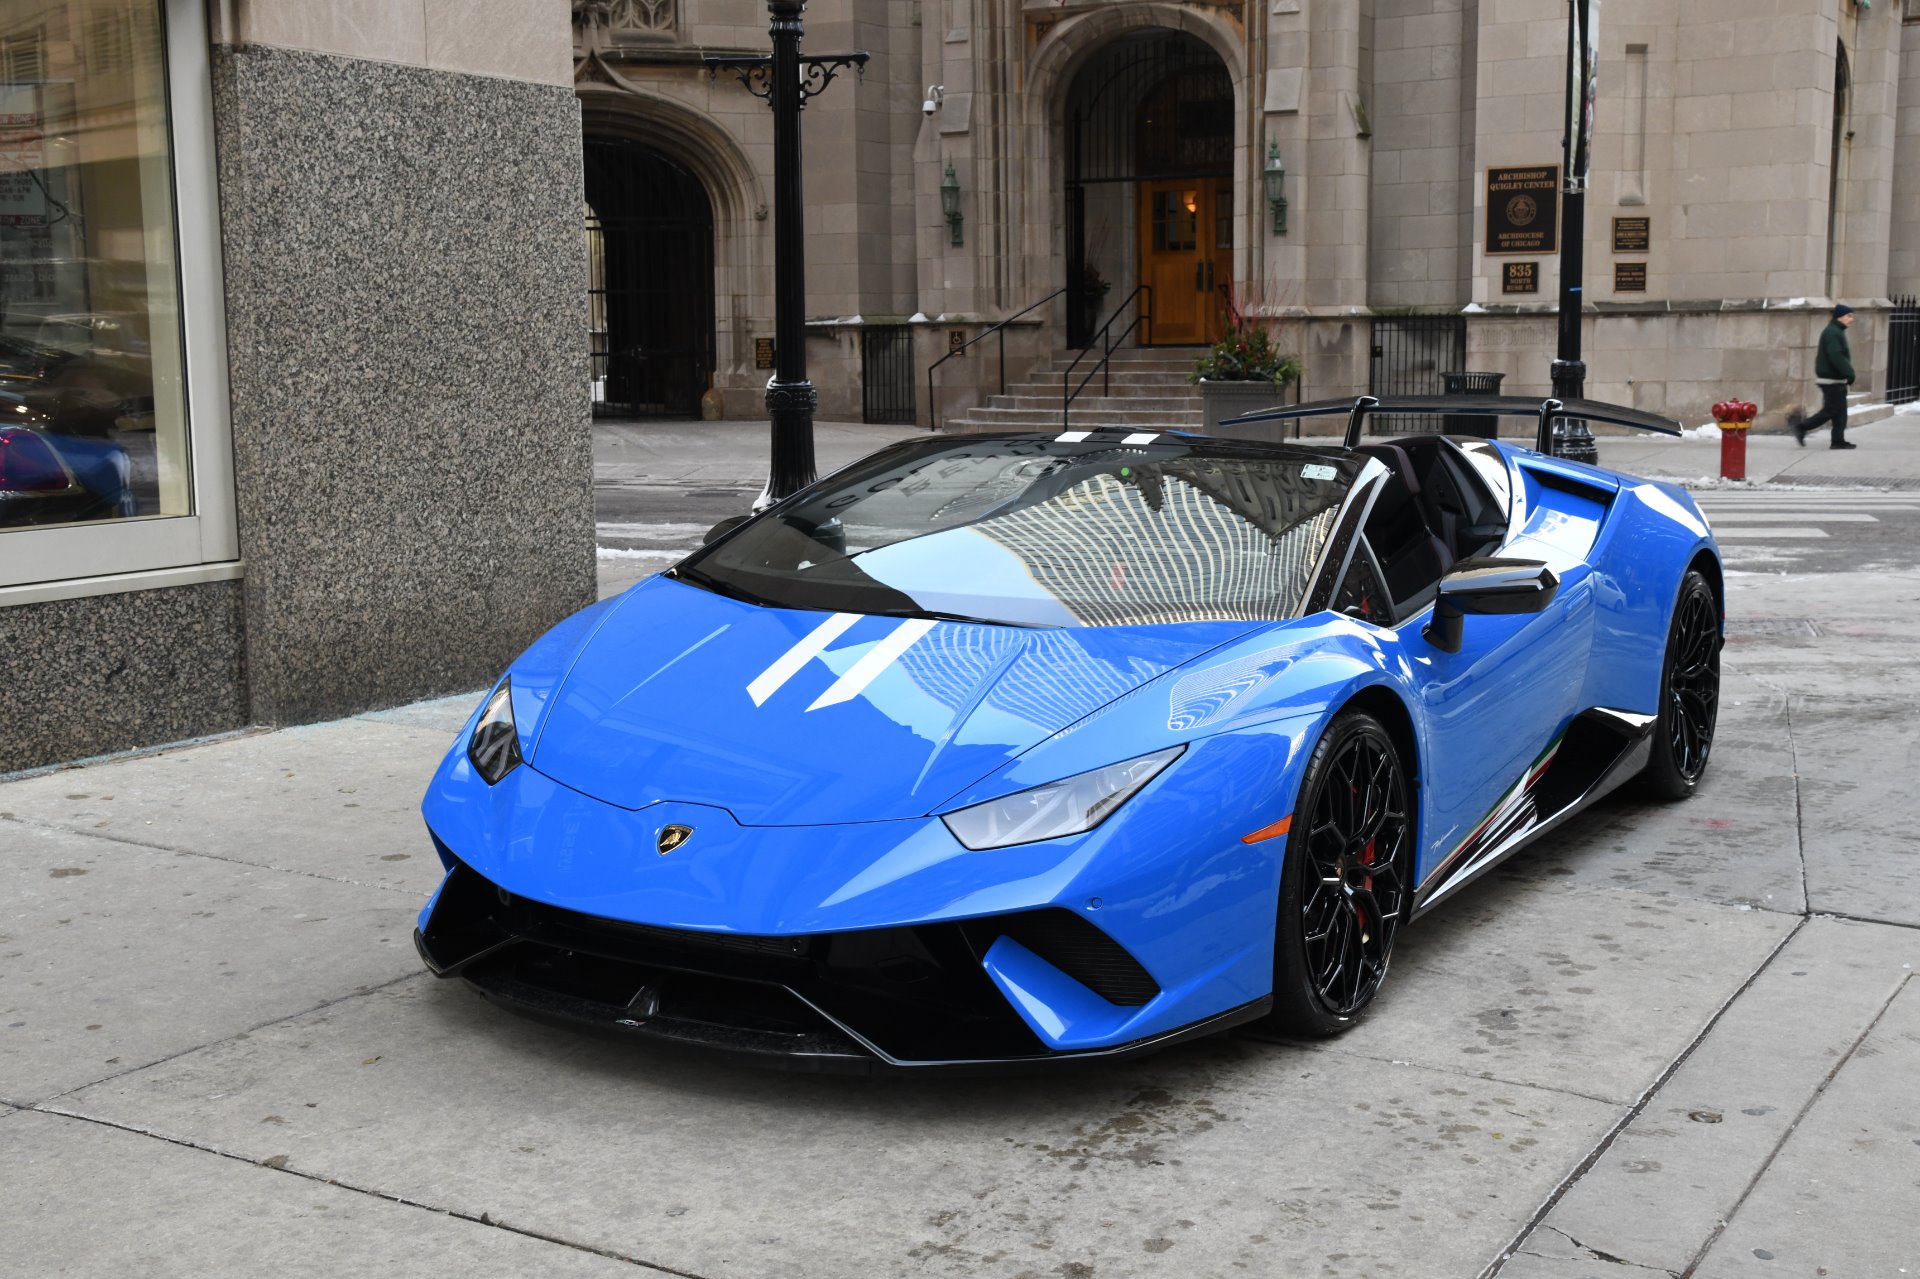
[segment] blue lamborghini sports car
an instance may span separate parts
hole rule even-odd
[[[483,701],[431,782],[423,812],[448,876],[421,916],[415,941],[430,968],[534,1016],[826,1070],[1025,1063],[1134,1053],[1264,1016],[1287,1034],[1333,1034],[1353,1024],[1380,989],[1401,926],[1626,780],[1670,799],[1687,796],[1706,765],[1713,736],[1723,627],[1721,567],[1709,526],[1686,492],[1491,439],[1403,435],[1363,443],[1365,418],[1385,412],[1528,413],[1545,441],[1553,413],[1672,432],[1673,423],[1614,405],[1500,398],[1308,403],[1283,415],[1349,414],[1344,447],[1116,430],[925,438],[887,448],[710,539],[670,571],[570,617],[525,651]]]

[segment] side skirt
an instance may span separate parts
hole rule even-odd
[[[1417,890],[1411,917],[1416,917],[1522,848],[1551,831],[1640,772],[1649,760],[1656,716],[1605,708],[1592,708],[1579,714],[1504,796],[1480,826],[1435,869]]]

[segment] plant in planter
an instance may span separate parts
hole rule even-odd
[[[1215,382],[1248,382],[1265,383],[1280,389],[1299,379],[1304,371],[1297,355],[1281,352],[1273,346],[1265,328],[1242,321],[1230,325],[1225,337],[1200,358],[1189,378],[1190,383]]]
[[[1221,423],[1228,418],[1263,408],[1277,407],[1286,388],[1302,378],[1303,366],[1297,355],[1282,352],[1275,347],[1266,328],[1231,310],[1227,334],[1198,361],[1188,380],[1201,385],[1208,431],[1221,434]],[[1262,423],[1231,429],[1230,433],[1250,438],[1283,439],[1279,424]]]

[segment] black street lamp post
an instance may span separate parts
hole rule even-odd
[[[770,468],[767,486],[755,504],[756,510],[788,497],[816,479],[813,429],[818,392],[807,377],[804,346],[805,278],[800,115],[807,99],[829,86],[836,72],[850,65],[861,70],[868,59],[867,52],[808,56],[801,54],[803,0],[768,0],[771,52],[767,57],[704,57],[710,78],[723,69],[734,70],[749,91],[770,102],[774,125],[775,371],[767,386],[766,403],[771,425]]]
[[[1588,180],[1597,59],[1594,38],[1593,0],[1569,0],[1566,121],[1561,209],[1561,244],[1557,358],[1553,361],[1551,373],[1554,397],[1563,400],[1583,398],[1586,367],[1582,359],[1581,326],[1584,292],[1584,205]],[[1589,463],[1597,460],[1597,447],[1589,427],[1583,419],[1559,419],[1552,438],[1553,453]]]

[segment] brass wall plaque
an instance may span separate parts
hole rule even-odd
[[[1612,219],[1613,252],[1617,254],[1644,254],[1650,251],[1650,217],[1646,216],[1616,217]]]
[[[1510,262],[1504,264],[1503,294],[1530,294],[1539,292],[1538,262],[1534,261]]]
[[[775,348],[774,339],[765,337],[754,339],[755,369],[773,369],[775,365]]]
[[[1647,264],[1643,262],[1614,262],[1614,292],[1645,292],[1647,288]]]
[[[1490,254],[1547,254],[1557,252],[1559,165],[1493,168],[1487,169],[1485,253]]]

